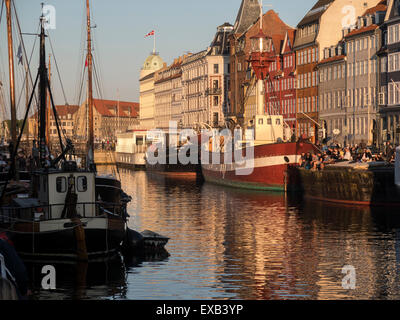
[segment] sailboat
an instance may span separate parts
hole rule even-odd
[[[65,147],[60,135],[61,153],[53,160],[49,159],[46,142],[47,89],[50,96],[51,104],[59,133],[60,128],[48,77],[48,71],[46,66],[45,27],[45,19],[42,13],[40,20],[40,57],[39,70],[32,91],[23,124],[25,126],[36,87],[39,87],[39,138],[40,168],[32,174],[29,194],[20,194],[15,197],[5,198],[5,192],[8,181],[13,177],[11,169],[5,185],[2,191],[0,213],[0,227],[8,231],[17,251],[21,256],[44,259],[63,259],[88,261],[99,257],[110,256],[118,251],[125,235],[127,215],[126,208],[126,202],[107,203],[98,200],[96,193],[96,172],[93,160],[93,124],[89,120],[88,161],[88,167],[79,170],[76,162],[70,160],[73,153],[74,147],[71,141],[67,139]],[[89,118],[93,118],[92,104],[89,104]],[[88,55],[90,64],[91,54],[90,41],[88,41]],[[22,132],[14,149],[14,156],[21,140]],[[90,17],[89,1],[87,0],[87,10]],[[89,74],[89,84],[91,81],[91,74]],[[93,101],[90,95],[88,101]]]

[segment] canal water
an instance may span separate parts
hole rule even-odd
[[[375,209],[334,206],[318,202],[307,202],[286,197],[280,193],[254,192],[221,187],[209,184],[195,184],[182,181],[170,181],[150,176],[145,172],[125,170],[119,170],[124,190],[133,197],[129,207],[130,220],[128,225],[139,232],[148,229],[170,237],[167,247],[169,255],[137,258],[125,261],[121,258],[108,262],[74,265],[56,265],[56,290],[48,291],[41,289],[41,264],[27,263],[34,284],[34,299],[244,299],[262,300],[271,299],[400,299],[400,211],[396,209]],[[354,290],[342,285],[346,274],[341,272],[345,266],[349,270]],[[111,168],[101,168],[106,172]]]

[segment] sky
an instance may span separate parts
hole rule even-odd
[[[93,19],[92,23],[93,29],[95,58],[98,64],[99,79],[102,89],[102,98],[125,101],[139,101],[139,74],[144,61],[153,49],[153,37],[144,38],[152,29],[156,31],[157,51],[168,65],[177,57],[187,52],[196,52],[206,49],[212,41],[218,26],[226,22],[234,23],[242,0],[158,0],[147,1],[131,0],[90,0]],[[77,104],[79,93],[80,76],[84,63],[83,56],[86,44],[85,23],[86,15],[85,6],[86,0],[14,0],[23,33],[35,33],[38,27],[41,10],[41,3],[54,6],[56,10],[55,29],[50,31],[50,37],[66,97],[62,93],[60,82],[55,67],[54,58],[52,58],[52,83],[56,104]],[[317,0],[264,0],[264,12],[272,9],[276,11],[284,22],[294,27],[314,4]],[[3,12],[0,28],[0,80],[4,84],[4,93],[8,101],[8,76],[6,26]],[[17,91],[17,102],[23,94],[21,83],[23,78],[23,66],[16,65]],[[28,56],[32,53],[35,36],[23,35]],[[37,43],[31,65],[33,76],[38,70]],[[24,107],[22,101],[18,108],[18,117],[22,117]],[[19,41],[14,39],[16,53]],[[51,48],[47,42],[48,53]]]

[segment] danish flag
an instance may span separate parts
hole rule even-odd
[[[145,38],[150,36],[154,36],[155,35],[155,31],[153,30],[145,36]]]

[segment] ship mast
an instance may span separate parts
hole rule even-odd
[[[48,92],[48,106],[47,113],[46,132],[46,143],[49,147],[50,150],[50,128],[51,112],[51,108],[50,89]],[[49,54],[48,66],[49,78],[49,86],[50,88],[51,78],[51,54]]]
[[[92,72],[92,66],[93,68],[92,62],[93,56],[92,58],[91,37],[91,30],[90,9],[89,0],[86,0],[87,18],[87,53],[88,75],[88,136],[87,147],[88,157],[87,166],[90,167],[94,162],[94,139],[93,118],[93,95]]]
[[[46,143],[47,103],[47,91],[48,81],[46,63],[45,37],[44,25],[46,21],[42,12],[41,21],[40,46],[40,55],[39,78],[39,143],[40,161],[43,168],[47,156]]]
[[[15,85],[14,62],[13,41],[12,32],[11,9],[11,0],[5,0],[6,7],[7,23],[8,45],[9,67],[10,96],[11,125],[11,134],[12,142],[15,149],[17,143],[16,120],[16,115],[15,92]],[[15,158],[10,160],[15,161]]]

